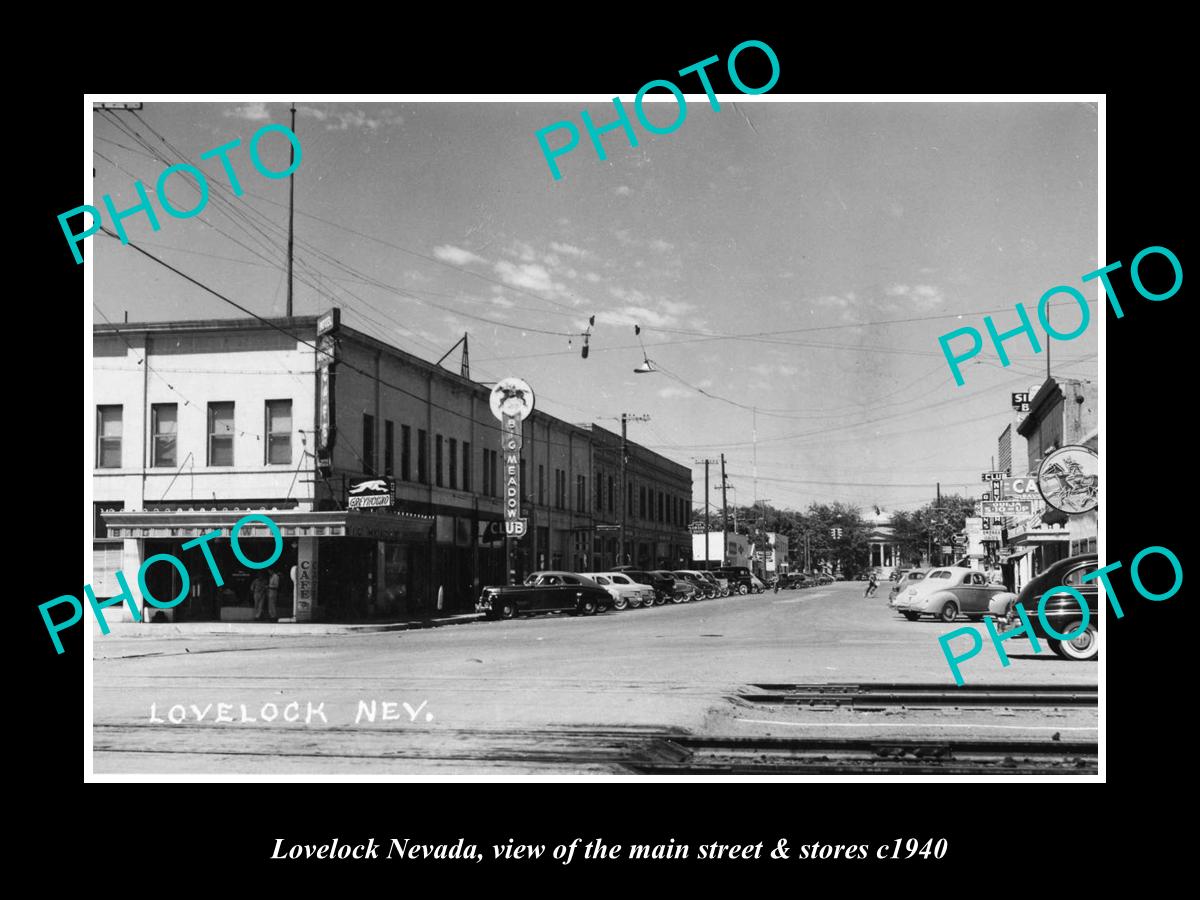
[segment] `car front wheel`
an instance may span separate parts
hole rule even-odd
[[[745,595],[749,593],[749,588],[744,584],[738,586],[738,593],[741,595]]]
[[[1073,661],[1088,661],[1096,659],[1098,655],[1098,633],[1093,623],[1089,622],[1087,629],[1076,639],[1069,641],[1064,641],[1048,639],[1051,649],[1062,658]],[[1063,633],[1072,634],[1079,628],[1081,622],[1078,620],[1071,623]]]
[[[517,609],[515,603],[512,601],[502,601],[499,607],[499,617],[503,619],[511,619],[515,617],[517,613]]]
[[[588,597],[586,598],[581,598],[577,600],[577,612],[583,615],[594,615],[597,610],[597,603],[594,598]]]
[[[613,608],[619,611],[625,610],[629,604],[626,598],[622,596],[619,596],[613,600]]]
[[[959,610],[957,604],[953,601],[948,601],[943,607],[939,616],[943,622],[954,622],[958,616]]]

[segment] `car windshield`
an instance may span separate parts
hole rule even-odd
[[[931,573],[928,577],[932,579],[948,579],[952,577],[953,573],[947,570],[938,570]]]
[[[925,577],[924,573],[920,572],[911,572],[913,573],[908,573],[907,578],[914,581],[920,580]]]

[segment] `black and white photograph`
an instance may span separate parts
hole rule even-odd
[[[1103,328],[1114,297],[1130,307],[1171,296],[1179,259],[1150,240],[1138,259],[1103,256],[1104,96],[831,96],[814,99],[770,90],[773,53],[753,41],[730,63],[672,76],[635,95],[566,97],[88,95],[91,194],[59,224],[89,286],[91,350],[84,445],[92,567],[87,589],[43,605],[47,645],[86,632],[89,780],[321,779],[642,781],[759,776],[808,780],[1101,781],[1102,622],[1115,624],[1103,582]],[[1166,594],[1175,557],[1157,552],[1139,561],[1147,584]]]

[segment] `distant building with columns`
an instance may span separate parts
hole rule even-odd
[[[873,509],[863,515],[862,519],[868,530],[867,539],[869,544],[868,567],[879,571],[881,576],[887,578],[902,565],[899,545],[896,541],[889,512],[881,510],[877,512]]]

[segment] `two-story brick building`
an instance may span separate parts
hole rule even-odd
[[[117,596],[116,570],[130,577],[149,556],[168,552],[186,563],[191,584],[186,600],[162,614],[169,619],[242,620],[251,616],[250,571],[236,559],[229,541],[230,526],[248,512],[268,515],[284,536],[279,616],[343,621],[469,610],[483,584],[505,581],[500,424],[490,412],[488,387],[399,350],[328,315],[262,321],[252,319],[99,325],[94,329],[96,443],[94,449],[94,589],[98,597]],[[538,568],[588,569],[610,564],[595,525],[611,518],[614,496],[612,459],[594,453],[602,429],[570,424],[536,410],[525,420],[521,461],[522,506],[530,532],[512,544],[510,563],[515,578]],[[631,444],[630,488],[654,499],[637,514],[633,544],[668,557],[688,541],[683,518],[667,519],[669,509],[690,503],[690,470]],[[394,482],[394,502],[383,508],[349,509],[349,484],[370,475]],[[147,585],[158,599],[175,598],[183,585],[173,566],[156,564],[147,570]],[[265,527],[248,529],[239,545],[249,559],[266,559],[274,545]],[[225,583],[217,585],[199,548],[183,549],[185,542],[218,531],[208,545]]]

